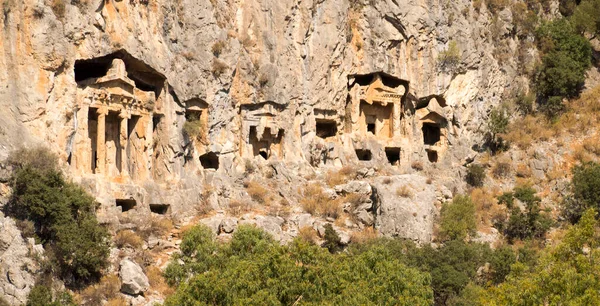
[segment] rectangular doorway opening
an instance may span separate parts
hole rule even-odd
[[[400,156],[401,152],[400,148],[394,147],[386,147],[385,149],[385,153],[388,160],[391,165],[396,166],[400,164]]]
[[[431,150],[427,150],[427,152],[428,160],[432,163],[437,163],[438,161],[438,153],[435,151]]]
[[[324,138],[332,137],[336,136],[337,132],[337,124],[334,120],[322,119],[316,119],[316,135],[321,138],[326,139]]]
[[[168,214],[170,210],[170,204],[150,204],[149,207],[150,207],[150,211],[155,214],[164,215]]]
[[[207,152],[209,153],[204,154],[199,157],[201,164],[204,169],[213,169],[218,170],[219,166],[219,157],[216,153],[212,152]]]
[[[356,152],[357,158],[361,161],[370,161],[372,158],[372,154],[370,150],[364,149],[358,149],[354,151]]]
[[[422,131],[425,145],[434,145],[438,142],[440,141],[441,135],[440,127],[436,125],[427,123],[423,123]]]
[[[126,212],[132,209],[134,209],[137,204],[137,202],[133,199],[117,199],[116,202],[116,206],[121,207],[122,212]]]

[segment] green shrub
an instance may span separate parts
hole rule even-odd
[[[206,138],[206,133],[205,128],[198,114],[193,113],[186,116],[186,120],[183,126],[183,132],[188,136],[191,141],[197,141],[202,144],[206,144],[207,139]]]
[[[600,211],[600,164],[593,162],[589,162],[574,167],[572,171],[573,175],[571,183],[572,198],[566,199],[563,213],[568,220],[572,223],[576,223],[587,209],[592,208]]]
[[[537,32],[538,47],[542,53],[542,63],[538,68],[534,78],[534,86],[538,95],[538,100],[547,115],[553,117],[563,110],[560,103],[561,99],[577,97],[585,81],[585,73],[591,65],[592,50],[589,41],[577,33],[572,23],[563,18],[542,25]]]
[[[540,206],[541,199],[535,195],[536,191],[530,187],[516,187],[512,193],[505,193],[499,198],[499,202],[505,204],[510,210],[510,218],[503,224],[497,225],[498,229],[504,232],[505,236],[511,241],[515,239],[543,238],[547,231],[551,226],[553,222],[547,213],[543,212]],[[514,205],[514,199],[517,199],[525,205],[525,209],[523,210]]]
[[[331,224],[328,223],[324,226],[325,230],[324,241],[323,247],[327,248],[331,253],[335,253],[340,251],[341,249],[341,244],[340,242],[341,240],[338,234],[333,228]]]
[[[440,238],[443,240],[463,240],[470,234],[474,234],[476,230],[475,207],[469,196],[457,195],[452,202],[444,204],[440,212]]]
[[[585,33],[593,35],[596,35],[600,33],[600,0],[584,0],[574,9],[573,14],[570,19],[577,30],[581,33]]]
[[[440,68],[446,71],[453,72],[457,67],[460,63],[461,57],[460,50],[456,42],[456,41],[451,40],[448,45],[448,48],[440,53],[438,59],[438,64]]]
[[[533,113],[535,100],[535,95],[531,93],[526,94],[522,92],[519,92],[515,98],[515,102],[517,109],[521,114],[525,116]]]
[[[95,215],[96,204],[93,198],[78,186],[65,180],[61,172],[56,169],[56,161],[51,154],[46,152],[42,149],[36,149],[32,151],[18,151],[8,159],[15,167],[11,182],[13,193],[4,211],[10,216],[22,221],[33,222],[36,238],[43,243],[53,259],[58,268],[59,275],[71,286],[81,285],[97,278],[106,265],[109,251],[109,241],[107,231],[98,224]],[[36,160],[31,152],[37,152],[41,158]]]
[[[497,286],[492,286],[487,289],[479,303],[484,305],[598,305],[600,301],[597,293],[600,289],[600,277],[597,272],[600,268],[600,262],[596,259],[600,254],[599,243],[600,239],[597,229],[598,224],[594,217],[596,213],[592,208],[582,216],[577,225],[571,227],[558,245],[548,247],[541,252],[540,259],[533,265],[527,265],[519,263],[512,266],[512,270],[504,283]]]
[[[509,122],[509,118],[506,111],[504,107],[500,106],[493,109],[491,112],[487,123],[488,127],[486,138],[487,145],[493,153],[494,152],[501,151],[506,149],[507,147],[501,135],[502,134],[507,132]]]
[[[186,280],[179,285],[176,293],[166,299],[165,305],[198,305],[207,302],[217,305],[292,305],[300,300],[302,304],[311,305],[333,304],[338,305],[386,305],[395,304],[399,301],[412,305],[432,305],[433,295],[430,285],[430,276],[413,268],[409,268],[384,247],[379,245],[364,249],[358,254],[331,254],[325,249],[297,239],[286,245],[281,245],[263,231],[251,226],[240,226],[234,234],[230,243],[216,244],[216,249],[210,253],[207,269],[199,273],[193,271],[188,265],[195,262],[194,255],[186,255],[182,253],[172,260],[183,262],[182,268],[184,276],[178,276]],[[192,245],[205,242],[208,236],[203,233],[200,240],[190,239],[188,249],[196,250],[202,246]]]
[[[54,295],[57,297],[53,297],[52,291],[48,286],[37,284],[31,289],[27,299],[26,306],[77,306],[72,296],[66,291],[58,292]]]
[[[482,187],[484,184],[484,180],[485,182],[486,175],[484,167],[478,164],[470,164],[467,169],[466,182],[470,185],[474,187]]]

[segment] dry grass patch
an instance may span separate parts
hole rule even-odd
[[[318,242],[318,237],[317,233],[313,228],[309,226],[306,226],[301,228],[300,227],[298,237],[304,241],[305,241],[312,244],[317,244]]]
[[[115,245],[119,248],[124,248],[122,247],[129,246],[138,249],[142,246],[144,242],[142,238],[137,234],[131,230],[122,230],[117,233],[114,238]]]
[[[518,164],[516,170],[516,176],[520,178],[530,178],[532,175],[532,171],[529,166],[526,165],[521,163],[522,164]]]
[[[226,47],[226,43],[224,41],[220,40],[219,40],[212,45],[211,50],[213,54],[215,57],[219,57],[222,52],[225,48]]]
[[[252,205],[249,201],[239,200],[231,200],[229,203],[229,210],[232,215],[237,216],[250,212],[252,209]]]
[[[492,169],[492,174],[496,179],[507,178],[510,176],[512,167],[510,162],[505,160],[500,160],[500,161],[496,163]]]
[[[164,296],[167,296],[173,294],[175,290],[168,285],[165,280],[162,272],[159,268],[154,266],[151,266],[147,268],[146,272],[149,282],[151,288],[159,292]]]
[[[361,244],[371,241],[377,238],[378,237],[378,233],[375,229],[371,227],[366,227],[368,228],[364,228],[361,232],[356,231],[352,233],[351,238],[351,242]]]
[[[120,279],[116,274],[109,275],[103,276],[97,284],[88,287],[82,291],[79,295],[79,299],[82,305],[86,305],[99,306],[103,305],[103,302],[107,300],[111,301],[119,299],[120,283]],[[113,304],[116,305],[122,305],[120,304]]]
[[[340,170],[336,171],[332,171],[328,172],[325,179],[328,186],[332,187],[338,185],[343,184],[350,180],[356,179],[356,169],[351,166],[343,166]]]
[[[302,196],[300,203],[303,209],[308,213],[321,216],[326,217],[338,218],[342,212],[341,203],[339,199],[332,199],[326,194],[321,186],[315,183],[307,185],[303,191],[301,192]]]
[[[505,215],[505,206],[498,204],[496,197],[498,194],[486,188],[476,188],[471,191],[471,199],[475,205],[476,209],[477,218],[478,230],[485,231],[494,224],[495,220]]]
[[[121,297],[114,297],[116,298],[109,299],[104,306],[129,306],[129,304],[125,298]]]
[[[413,198],[414,194],[411,187],[407,185],[403,185],[396,190],[396,195],[403,198]]]
[[[246,190],[251,198],[255,201],[261,204],[267,205],[268,206],[272,204],[273,198],[268,189],[266,189],[263,185],[259,183],[254,181],[251,181],[247,183]]]
[[[411,168],[418,171],[422,171],[424,168],[424,166],[422,162],[420,161],[413,161],[411,164]]]
[[[526,117],[515,120],[508,127],[509,132],[502,135],[503,138],[511,143],[516,144],[519,148],[524,149],[528,148],[533,142],[546,141],[550,139],[554,136],[555,132],[552,127],[545,118],[528,115]]]
[[[229,69],[228,65],[224,62],[215,58],[212,63],[211,70],[213,76],[218,77],[222,75],[224,73]]]

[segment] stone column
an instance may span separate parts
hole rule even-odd
[[[106,107],[102,107],[97,110],[98,117],[97,132],[97,144],[96,146],[97,150],[97,154],[96,173],[106,174],[106,142],[105,138],[106,134],[106,115],[108,114],[108,110]]]
[[[120,135],[121,157],[121,177],[129,177],[129,164],[127,156],[128,132],[128,120],[131,116],[128,111],[122,110],[119,115],[121,119],[120,128]]]

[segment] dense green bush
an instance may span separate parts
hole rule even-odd
[[[494,225],[511,241],[515,239],[543,238],[545,234],[552,224],[552,220],[547,213],[543,212],[540,206],[541,199],[535,195],[536,191],[532,188],[528,186],[514,188],[512,193],[506,193],[499,197],[499,203],[504,204],[510,209],[510,216],[507,221]],[[513,202],[516,199],[523,203],[525,207],[524,211]]]
[[[484,183],[486,176],[485,170],[484,167],[478,164],[472,164],[467,167],[467,169],[466,182],[470,185],[474,187],[482,187]]]
[[[448,45],[448,48],[440,53],[438,59],[438,66],[443,70],[449,72],[454,72],[460,63],[461,57],[461,53],[456,41],[451,40]]]
[[[561,103],[562,99],[576,97],[579,93],[585,81],[585,72],[591,65],[591,58],[592,50],[589,41],[577,33],[571,22],[563,18],[542,25],[537,32],[538,47],[542,53],[542,63],[538,68],[534,79],[534,83],[541,109],[548,115],[552,117],[557,115],[562,109]]]
[[[497,286],[493,286],[481,292],[480,297],[471,301],[476,305],[600,305],[600,297],[597,292],[600,292],[600,263],[597,259],[600,255],[598,231],[598,224],[594,217],[596,213],[593,209],[589,209],[582,217],[578,224],[570,228],[559,245],[544,250],[535,265],[528,265],[518,263],[512,266],[512,270],[504,283]]]
[[[56,293],[54,297],[52,291],[48,286],[37,284],[31,289],[27,299],[26,306],[77,306],[72,296],[68,292],[64,291]]]
[[[573,223],[576,223],[585,211],[589,208],[594,208],[600,211],[600,164],[589,162],[572,168],[573,176],[571,184],[572,194],[572,198],[565,201],[565,205],[563,213],[568,220]]]
[[[11,181],[13,192],[12,196],[5,208],[5,212],[16,219],[33,223],[36,237],[51,254],[47,257],[53,259],[48,267],[58,272],[68,285],[75,286],[82,285],[97,278],[106,265],[109,251],[109,241],[107,231],[98,224],[95,215],[95,200],[78,186],[65,180],[62,174],[56,167],[57,160],[54,156],[43,149],[35,149],[31,151],[23,150],[17,151],[9,158],[9,162],[14,166],[14,171]]]
[[[325,303],[351,305],[380,304],[431,305],[433,298],[428,275],[407,267],[381,246],[370,248],[356,255],[332,254],[325,249],[296,239],[287,246],[281,245],[264,232],[251,226],[240,226],[234,234],[231,241],[222,245],[209,242],[216,249],[200,247],[212,237],[208,229],[199,226],[184,235],[184,240],[188,245],[187,249],[199,250],[208,265],[198,270],[188,266],[197,262],[196,251],[183,253],[171,262],[167,271],[174,265],[182,266],[185,282],[180,282],[177,292],[166,300],[165,305],[190,305],[207,303],[221,305],[291,305],[295,303],[314,305]]]
[[[509,122],[509,118],[507,114],[505,107],[499,106],[491,111],[487,124],[488,130],[486,136],[486,141],[487,145],[493,153],[494,152],[501,151],[507,148],[507,146],[502,137],[501,134],[506,133],[508,128]]]
[[[475,207],[469,196],[457,195],[451,203],[445,203],[442,207],[440,213],[440,238],[444,240],[464,240],[467,236],[475,233],[476,230]]]
[[[590,34],[596,36],[600,33],[600,0],[582,0],[580,4],[573,10],[573,14],[570,19],[577,30],[582,33]]]
[[[324,227],[325,227],[325,232],[324,239],[325,241],[323,247],[327,248],[331,253],[335,253],[340,251],[342,248],[341,242],[340,244],[341,239],[337,233],[333,228],[331,224],[327,223]]]

